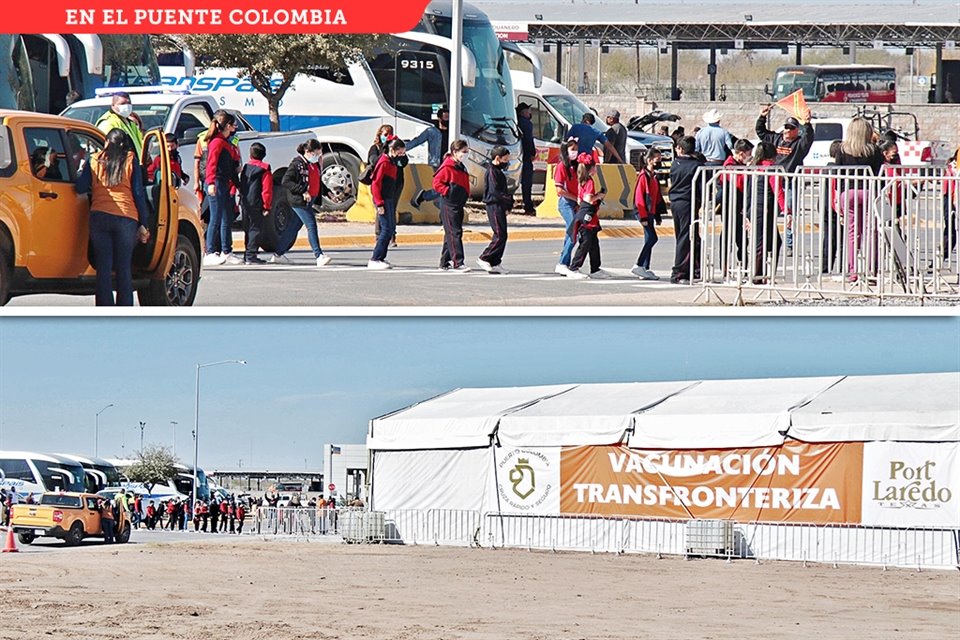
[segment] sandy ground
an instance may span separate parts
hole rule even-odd
[[[0,638],[21,640],[38,638],[99,640],[121,638],[270,640],[352,638],[537,640],[621,638],[912,638],[960,638],[960,574],[953,572],[893,570],[737,561],[662,559],[646,556],[563,554],[505,550],[386,546],[359,546],[235,539],[228,542],[131,543],[125,546],[86,545],[71,550],[55,544],[43,552],[6,554],[0,560]]]

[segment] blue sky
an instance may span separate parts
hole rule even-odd
[[[703,317],[635,318],[230,318],[173,319],[169,318],[0,318],[0,448],[93,453],[95,413],[109,402],[116,405],[100,415],[100,455],[132,454],[139,446],[139,421],[146,421],[145,442],[172,445],[172,421],[177,421],[177,454],[192,461],[195,364],[238,358],[250,364],[207,367],[201,374],[200,463],[204,468],[257,467],[320,468],[323,443],[363,443],[368,419],[459,386],[515,386],[569,382],[597,382],[951,371],[960,370],[960,318],[843,317]]]

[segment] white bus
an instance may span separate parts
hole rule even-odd
[[[117,468],[105,459],[91,456],[82,456],[74,454],[67,454],[57,453],[58,457],[66,458],[78,463],[83,467],[85,474],[85,486],[88,493],[96,493],[104,488],[120,486],[121,477]]]
[[[43,34],[0,34],[0,108],[56,113],[65,109],[68,93],[75,91],[83,98],[93,98],[96,88],[107,87],[158,85],[160,80],[156,57],[149,35]]]
[[[85,488],[85,472],[80,463],[58,455],[19,451],[0,451],[0,487],[15,491],[21,498],[29,494],[38,495],[45,492],[58,491],[83,492]]]
[[[364,61],[337,69],[320,69],[296,77],[280,106],[280,130],[319,128],[331,136],[347,138],[347,143],[329,146],[322,160],[323,168],[330,168],[331,175],[339,178],[338,167],[347,167],[355,179],[380,124],[392,124],[398,137],[410,140],[425,128],[440,106],[448,104],[452,20],[450,0],[434,0],[413,31],[390,35],[385,45]],[[510,72],[504,51],[509,50],[529,56],[512,43],[500,43],[485,13],[465,4],[463,36],[463,74],[461,134],[470,143],[471,153],[466,162],[474,196],[482,195],[484,166],[494,145],[508,146],[515,158],[507,173],[513,189],[519,178],[519,140]],[[240,111],[259,130],[270,131],[267,103],[246,78],[239,78],[236,69],[204,68],[202,59],[196,62],[199,73],[191,77],[184,70],[183,54],[161,55],[162,85],[212,93],[223,108]],[[411,162],[426,162],[426,145],[411,152]]]

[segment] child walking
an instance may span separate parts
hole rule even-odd
[[[600,205],[606,194],[602,191],[598,193],[595,186],[596,164],[592,155],[582,152],[578,157],[578,210],[574,228],[577,244],[567,277],[584,280],[588,276],[579,271],[589,254],[590,260],[590,277],[596,279],[606,279],[611,275],[601,270],[601,256],[598,236],[600,225],[598,213]]]
[[[251,265],[267,264],[265,260],[259,258],[259,240],[265,216],[269,215],[272,206],[273,190],[273,178],[270,165],[264,162],[266,151],[265,146],[258,142],[253,142],[249,150],[249,160],[242,168],[240,179],[240,204],[244,223],[245,241],[244,264]]]
[[[507,181],[503,168],[509,163],[510,155],[509,150],[502,146],[497,146],[492,149],[490,162],[487,169],[485,187],[483,200],[486,206],[488,219],[492,229],[493,235],[490,243],[477,260],[478,267],[487,272],[504,274],[508,272],[501,265],[507,239],[507,213],[513,203],[513,197],[507,192]]]

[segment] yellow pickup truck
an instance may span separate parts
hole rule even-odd
[[[38,537],[50,537],[62,539],[70,546],[78,545],[86,537],[103,537],[100,513],[98,509],[99,496],[87,493],[53,492],[42,494],[39,504],[14,504],[11,519],[11,525],[21,544],[30,544]],[[130,540],[131,524],[122,508],[115,529],[116,542],[125,543]]]
[[[88,257],[89,197],[75,193],[75,184],[80,164],[104,147],[104,135],[91,123],[45,114],[0,110],[0,306],[6,303],[10,297],[33,293],[93,294],[96,276]],[[170,157],[161,131],[152,129],[144,135],[142,166],[157,166],[152,182],[145,181],[149,211],[150,242],[137,246],[133,256],[134,283],[141,306],[191,306],[194,301],[200,276],[202,254],[199,203],[191,190],[183,187],[171,176]]]

